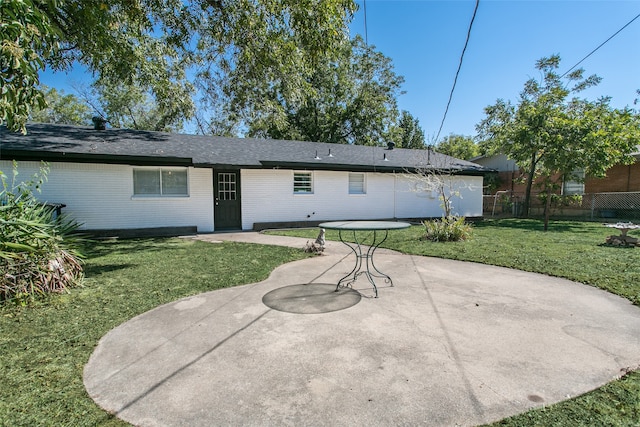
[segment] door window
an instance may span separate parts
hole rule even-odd
[[[236,180],[236,173],[218,173],[218,200],[236,200],[237,195]]]

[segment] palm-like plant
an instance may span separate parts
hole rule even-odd
[[[3,186],[0,196],[0,301],[23,300],[38,294],[53,292],[63,292],[72,286],[80,284],[83,277],[82,256],[76,248],[81,238],[77,233],[79,224],[67,216],[56,217],[52,208],[38,201],[33,194],[33,189],[38,190],[46,178],[48,170],[45,164],[31,181],[16,184],[17,167],[14,162],[13,181],[9,183],[6,175],[0,171]]]

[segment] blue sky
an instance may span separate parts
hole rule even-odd
[[[475,135],[475,125],[484,118],[484,107],[493,104],[499,98],[516,102],[526,80],[540,77],[533,64],[541,57],[559,54],[562,59],[560,70],[561,75],[640,13],[640,1],[501,1],[481,0],[452,101],[440,138],[451,133]],[[399,107],[412,113],[419,121],[428,139],[435,137],[442,120],[476,1],[366,0],[368,42],[393,60],[396,73],[405,77],[404,91],[408,92],[399,98]],[[615,107],[633,106],[636,89],[640,89],[640,17],[581,64],[587,75],[596,74],[604,79],[598,86],[582,93],[582,97],[593,99],[606,95],[612,97],[611,105]],[[357,0],[360,7],[351,25],[352,34],[364,34],[364,13],[363,0]]]
[[[484,116],[484,108],[500,98],[515,102],[527,78],[539,77],[534,67],[536,59],[558,53],[562,59],[560,73],[569,69],[633,18],[640,13],[640,0],[626,1],[557,1],[481,0],[450,108],[440,138],[451,133],[469,135],[475,135],[475,126]],[[396,73],[405,77],[404,94],[399,97],[399,107],[410,112],[418,118],[428,140],[435,138],[443,116],[475,4],[475,0],[441,1],[419,0],[366,0],[368,42],[393,60]],[[600,85],[582,93],[583,98],[594,99],[604,95],[612,97],[611,106],[618,107],[633,106],[636,89],[640,89],[640,17],[581,64],[587,74],[596,74],[604,78]],[[73,93],[70,84],[90,84],[90,78],[79,69],[69,74],[43,73],[41,83]],[[356,0],[360,7],[350,27],[352,35],[365,33],[363,0]]]

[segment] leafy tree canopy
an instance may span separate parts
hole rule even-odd
[[[30,121],[38,123],[52,123],[78,125],[88,125],[91,123],[92,111],[90,107],[84,102],[73,94],[66,94],[62,91],[42,85],[40,88],[45,97],[47,106],[41,109],[37,108],[32,111],[30,117]]]
[[[419,120],[407,111],[402,111],[396,128],[392,132],[391,138],[397,147],[415,149],[426,149],[425,138],[424,132],[419,123]]]
[[[0,41],[0,123],[6,123],[11,130],[24,130],[24,125],[33,107],[44,107],[43,93],[38,89],[39,73],[47,67],[56,70],[69,69],[75,62],[84,65],[107,84],[134,85],[151,94],[163,112],[176,111],[188,117],[193,116],[195,87],[216,88],[232,101],[233,108],[238,110],[261,101],[259,97],[267,87],[286,81],[285,91],[289,97],[301,96],[311,90],[307,79],[315,68],[347,38],[347,25],[357,7],[353,0],[194,0],[187,2],[179,0],[114,0],[106,3],[89,0],[3,0],[0,4]]]
[[[253,103],[245,114],[248,118],[250,136],[367,145],[377,145],[386,144],[390,137],[389,133],[398,117],[397,100],[404,78],[395,74],[390,59],[364,43],[361,37],[357,36],[349,43],[343,43],[337,57],[320,61],[304,83],[311,89],[303,97],[289,91],[289,81],[283,79],[277,84],[262,89],[261,96],[264,101]]]
[[[485,140],[485,147],[491,151],[505,154],[527,172],[526,192],[524,204],[525,216],[528,212],[532,183],[535,178],[541,177],[548,202],[552,191],[562,178],[572,176],[579,168],[587,176],[602,177],[607,169],[618,163],[629,163],[634,159],[629,155],[640,141],[640,118],[631,108],[621,110],[610,107],[608,98],[591,101],[569,96],[599,83],[601,79],[594,75],[584,78],[582,69],[571,72],[564,80],[557,72],[560,62],[558,54],[537,61],[536,68],[541,74],[539,81],[533,78],[527,81],[516,105],[500,99],[495,104],[485,108],[486,117],[477,127],[480,137]],[[548,221],[549,208],[545,210],[545,226]]]
[[[166,103],[166,98],[154,99],[148,91],[144,91],[141,87],[133,84],[115,83],[105,79],[98,79],[92,86],[92,92],[85,92],[85,99],[112,127],[121,128],[170,132],[180,131],[183,127],[185,119],[190,113],[192,105],[189,98],[176,99]]]
[[[449,136],[445,137],[435,145],[435,151],[460,159],[469,160],[480,155],[480,148],[474,141],[472,137],[462,135],[450,134]]]

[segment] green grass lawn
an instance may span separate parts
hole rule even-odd
[[[4,306],[0,310],[0,426],[121,426],[128,425],[103,411],[93,403],[85,391],[82,381],[83,368],[101,337],[111,329],[131,318],[160,305],[186,296],[221,288],[265,280],[277,265],[306,257],[302,251],[290,248],[233,243],[214,244],[180,239],[146,239],[97,242],[88,252],[89,258],[86,265],[86,282],[83,288],[73,289],[70,294],[52,296],[27,307]]]
[[[215,244],[178,239],[142,239],[98,242],[88,251],[85,286],[64,295],[56,295],[36,302],[27,307],[0,306],[0,426],[116,426],[127,425],[99,409],[86,394],[82,381],[82,370],[98,341],[107,331],[140,313],[182,297],[220,288],[264,280],[277,265],[306,257],[302,250],[269,246],[227,243]],[[614,231],[595,224],[576,222],[553,222],[549,232],[542,232],[542,222],[528,220],[484,221],[475,225],[472,240],[459,243],[434,243],[421,240],[422,226],[392,232],[384,246],[408,253],[480,262],[517,268],[569,278],[616,293],[640,305],[640,248],[614,248],[599,245]],[[496,424],[510,426],[638,426],[640,418],[640,373],[634,372],[595,391],[571,400],[504,420]],[[315,239],[317,228],[286,233]],[[328,231],[329,240],[337,236]]]

